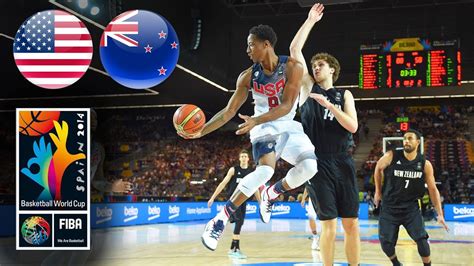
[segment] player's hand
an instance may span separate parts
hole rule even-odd
[[[382,196],[380,192],[376,192],[374,196],[374,203],[377,208],[379,207],[380,202],[382,198]]]
[[[112,192],[117,192],[121,193],[130,191],[131,189],[131,185],[133,185],[129,182],[123,181],[122,179],[118,179],[112,183],[112,189],[111,187]]]
[[[322,19],[323,15],[324,6],[322,4],[318,3],[315,3],[309,12],[308,15],[308,19],[312,21],[317,22]]]
[[[239,117],[245,121],[245,122],[241,124],[238,126],[239,128],[236,132],[237,135],[240,135],[248,133],[251,129],[257,125],[257,122],[255,118],[251,117],[246,115],[238,114]]]
[[[318,102],[320,105],[328,109],[331,104],[324,95],[315,93],[310,93],[309,96],[311,98]]]
[[[211,200],[210,198],[207,205],[209,209],[212,205],[214,201],[215,200],[211,198]]]
[[[437,220],[438,223],[442,225],[447,232],[449,232],[449,228],[448,227],[445,220],[444,219],[443,215],[438,215]]]
[[[187,134],[182,131],[177,131],[177,134],[181,137],[185,139],[195,139],[200,138],[204,135],[202,135],[202,131],[197,132],[193,134]]]

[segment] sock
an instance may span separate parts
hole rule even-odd
[[[431,261],[427,263],[423,263],[424,265],[425,266],[431,266]]]
[[[395,256],[392,260],[391,258],[391,261],[393,265],[394,266],[400,266],[401,264],[398,260],[397,256],[396,258]]]
[[[279,181],[270,187],[268,188],[267,192],[270,200],[274,200],[275,199],[281,194],[285,192],[285,188],[284,190],[282,183],[282,180]]]
[[[231,201],[227,201],[227,202],[224,208],[219,212],[215,218],[217,220],[221,220],[226,224],[229,219],[230,215],[236,211],[237,209],[237,208]]]
[[[234,240],[236,239],[232,240],[232,244],[233,248],[230,248],[234,251],[240,250],[239,241],[241,240]]]
[[[230,249],[233,251],[235,251],[236,246],[236,242],[237,244],[238,240],[233,239],[231,243],[231,245]]]

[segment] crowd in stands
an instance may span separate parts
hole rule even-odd
[[[3,113],[0,117],[0,194],[15,194],[15,149],[15,134],[14,136],[15,128],[15,122],[14,118],[15,114],[13,111],[9,113]]]
[[[234,130],[218,131],[197,140],[184,140],[176,135],[172,122],[173,108],[167,109],[117,111],[112,112],[105,111],[99,112],[99,125],[94,137],[105,146],[106,153],[105,176],[111,181],[120,178],[133,183],[131,195],[159,197],[169,200],[188,197],[194,200],[207,200],[224,177],[230,167],[238,164],[238,154],[243,149],[247,149],[251,154],[251,145],[247,136],[236,136]],[[359,172],[366,194],[361,195],[361,200],[369,201],[374,189],[373,182],[373,172],[377,161],[382,154],[382,138],[386,136],[403,136],[395,117],[408,117],[410,126],[422,132],[425,138],[426,157],[434,163],[436,180],[442,183],[439,188],[445,202],[472,203],[471,193],[474,186],[474,170],[468,155],[472,150],[468,125],[468,115],[473,108],[437,107],[404,108],[400,107],[388,112],[373,110],[358,110],[359,126],[358,132],[354,134],[350,152],[354,152],[361,140],[373,142],[373,147]],[[0,170],[0,194],[13,194],[15,190],[15,165],[14,154],[10,152],[0,153],[0,160],[4,162]],[[8,151],[15,151],[15,139],[12,119],[0,121],[0,144]],[[291,165],[279,159],[276,167],[276,171],[271,183],[284,177]],[[381,117],[381,128],[369,128],[367,122],[369,117]],[[296,200],[303,189],[299,188],[286,194],[281,200]],[[368,140],[369,131],[379,131],[375,140]],[[225,200],[227,195],[223,192],[220,199]],[[251,161],[251,166],[255,167],[255,162]]]
[[[396,121],[396,117],[409,117],[409,128],[415,128],[423,134],[425,154],[426,158],[432,162],[434,168],[436,181],[440,183],[439,188],[442,198],[445,203],[470,203],[474,202],[474,169],[472,166],[473,158],[469,158],[469,152],[472,152],[471,139],[468,122],[468,114],[474,112],[472,107],[431,106],[429,107],[421,107],[405,108],[399,107],[389,112],[384,112],[382,119],[382,125],[376,138],[374,139],[372,148],[368,156],[359,173],[363,180],[364,186],[364,190],[373,193],[374,189],[373,173],[375,168],[376,163],[383,154],[383,137],[399,137],[403,136],[403,132],[399,130],[399,125]],[[387,141],[388,149],[391,145],[400,147],[401,142],[393,141]]]

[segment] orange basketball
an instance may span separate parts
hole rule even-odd
[[[190,135],[200,131],[205,123],[205,116],[202,110],[198,107],[194,105],[190,104],[185,104],[176,110],[173,117],[173,122],[175,127],[177,131],[186,135]]]
[[[60,113],[59,111],[20,111],[18,119],[19,119],[19,133],[30,136],[39,136],[48,133],[54,126],[53,121],[57,121],[59,119]]]

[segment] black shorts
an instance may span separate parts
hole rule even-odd
[[[412,207],[406,208],[392,208],[385,206],[385,208],[382,203],[379,219],[379,239],[381,243],[390,243],[395,245],[398,239],[399,229],[400,225],[403,225],[407,231],[410,237],[415,241],[425,238],[427,239],[429,236],[425,229],[424,222],[420,209],[416,205]]]
[[[350,155],[345,154],[341,154],[318,156],[318,171],[316,175],[306,183],[309,193],[319,219],[322,220],[330,220],[338,217],[347,218],[357,218],[359,210],[359,201],[358,188],[354,164],[353,160]]]
[[[229,221],[231,223],[239,222],[243,223],[243,222],[245,218],[246,212],[246,208],[247,204],[245,201],[231,216],[230,214]]]

